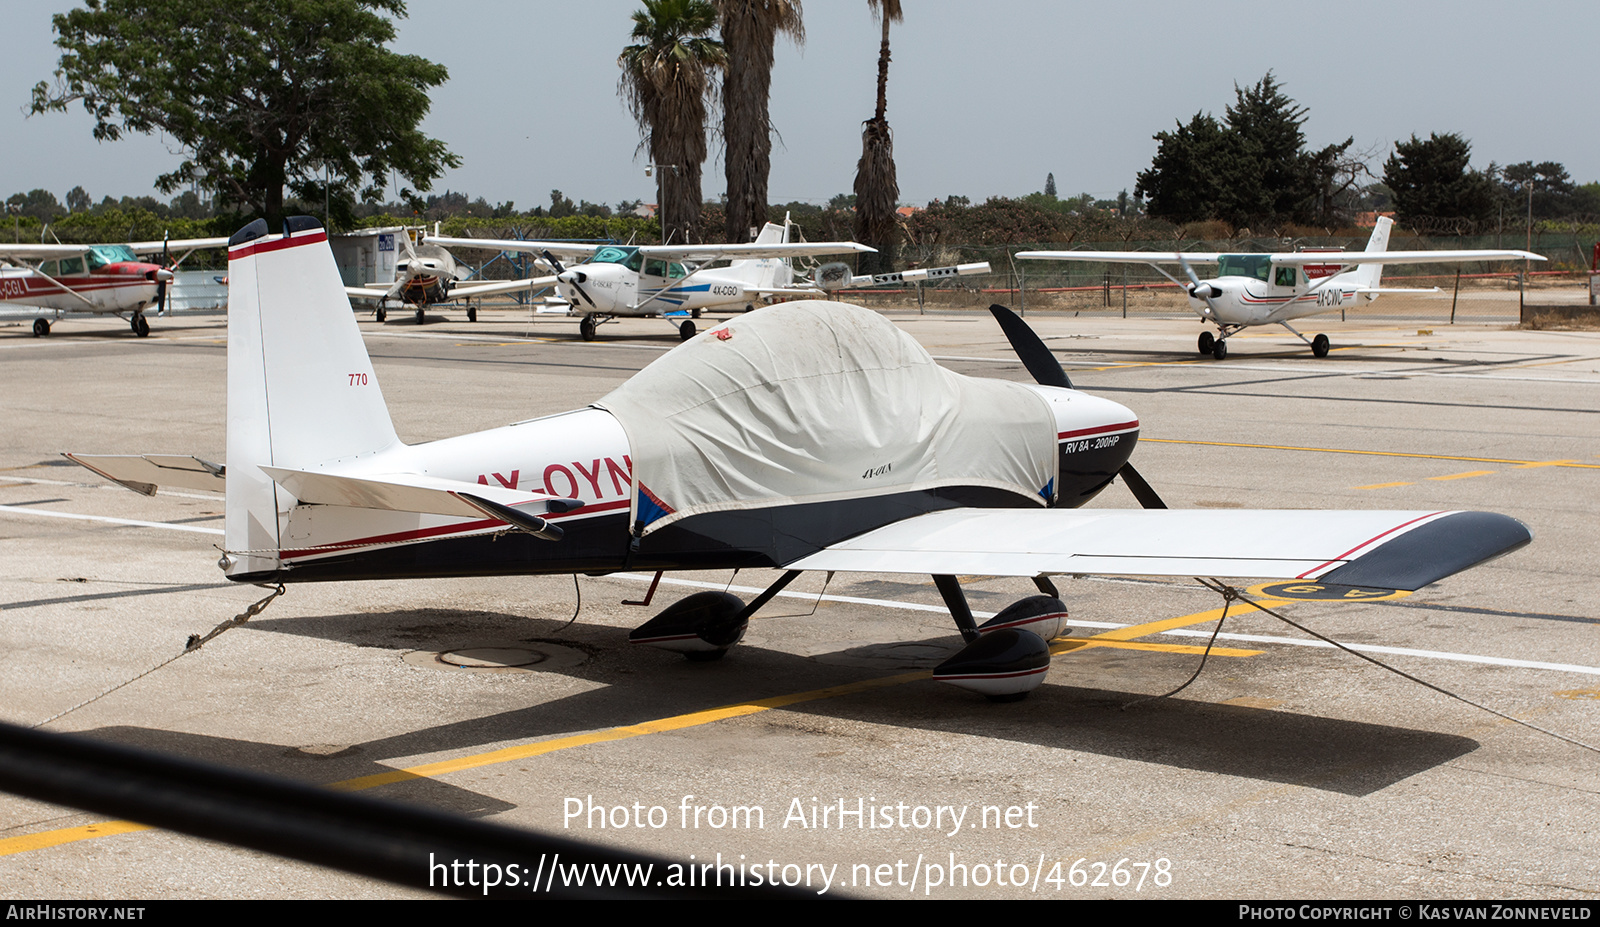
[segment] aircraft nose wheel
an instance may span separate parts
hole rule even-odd
[[[131,322],[132,328],[137,337],[143,338],[148,336],[150,332],[149,324],[141,312],[134,315]]]
[[[1211,353],[1214,359],[1220,361],[1225,359],[1227,355],[1227,345],[1225,340],[1217,339],[1211,349]]]
[[[596,337],[597,329],[597,322],[593,314],[582,316],[579,326],[581,339],[587,342],[594,341]]]
[[[1330,344],[1329,340],[1325,334],[1317,334],[1312,341],[1312,350],[1315,357],[1322,358],[1328,355],[1330,348]]]
[[[696,333],[696,327],[692,321],[686,320],[679,326],[680,340],[686,341],[692,338]]]
[[[1198,352],[1203,355],[1212,353],[1216,342],[1214,335],[1208,331],[1204,331],[1199,335],[1198,342]]]
[[[425,309],[419,308],[416,312],[416,324],[421,325],[425,324]]]
[[[476,322],[478,313],[476,307],[469,306],[467,310],[467,317],[470,322]]]
[[[50,331],[50,323],[46,320],[41,318],[34,321],[33,326],[33,335],[36,337],[44,337],[49,335]]]
[[[375,320],[380,323],[386,322],[386,309],[380,307],[376,309],[375,316]]]

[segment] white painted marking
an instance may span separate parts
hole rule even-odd
[[[20,506],[0,505],[0,512],[80,520],[96,521],[113,524],[220,535],[225,534],[222,529],[157,522],[60,512]]]

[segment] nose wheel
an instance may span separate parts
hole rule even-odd
[[[1203,355],[1212,353],[1216,340],[1213,334],[1209,331],[1204,331],[1199,335],[1198,342],[1198,352]]]
[[[136,336],[141,338],[149,336],[150,328],[148,322],[142,313],[135,313],[130,320],[132,330]]]
[[[587,342],[594,341],[596,337],[598,324],[595,315],[591,313],[582,317],[579,324],[579,328],[581,339]]]

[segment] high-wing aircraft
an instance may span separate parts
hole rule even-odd
[[[385,321],[388,309],[407,305],[415,307],[416,324],[425,324],[427,307],[445,302],[528,290],[551,286],[557,280],[554,276],[504,281],[463,282],[454,256],[435,239],[413,243],[410,229],[381,229],[361,234],[389,237],[399,245],[401,254],[394,263],[394,282],[387,286],[348,286],[344,288],[350,297],[375,301],[377,321]],[[469,321],[477,321],[477,307],[469,303],[466,312]]]
[[[940,367],[914,339],[874,312],[823,300],[794,301],[731,319],[672,350],[587,408],[424,444],[406,446],[397,435],[318,223],[299,216],[276,236],[259,220],[233,236],[230,253],[226,467],[188,456],[68,456],[102,475],[151,495],[159,485],[225,491],[225,553],[218,564],[231,581],[261,583],[645,570],[780,568],[783,575],[748,604],[723,591],[690,594],[633,631],[629,638],[709,661],[742,639],[750,617],[798,575],[807,570],[931,574],[967,645],[934,671],[935,678],[1000,699],[1019,698],[1041,683],[1067,612],[1048,576],[1069,573],[1283,578],[1371,590],[1415,589],[1524,545],[1532,538],[1521,522],[1495,513],[1434,511],[1170,511],[1128,462],[1141,428],[1133,411],[1074,388],[1043,342],[1011,311],[995,306],[994,315],[1037,384],[966,377]],[[958,582],[961,573],[1030,577],[1040,590],[978,626]],[[1077,510],[1121,475],[1145,510]]]
[[[875,250],[853,242],[788,243],[788,224],[767,223],[753,243],[733,245],[577,245],[569,243],[491,239],[432,238],[436,245],[539,254],[556,272],[556,288],[572,314],[580,314],[580,334],[585,341],[594,341],[599,325],[619,317],[664,317],[678,325],[680,337],[686,341],[696,333],[695,323],[683,314],[698,316],[703,309],[725,306],[753,307],[760,298],[782,295],[821,295],[817,289],[793,286],[790,258],[866,252]],[[720,259],[733,259],[728,267],[706,269],[703,264]],[[559,257],[587,259],[580,265],[566,267]]]
[[[19,261],[23,265],[0,264],[0,304],[33,307],[46,311],[33,321],[33,334],[38,338],[49,334],[52,321],[68,313],[114,314],[127,319],[134,334],[143,338],[151,331],[143,311],[152,305],[164,312],[167,289],[175,267],[193,251],[227,246],[227,238],[211,238],[106,244],[0,244],[0,261]],[[162,254],[162,264],[139,260],[143,256]],[[170,259],[173,252],[183,252],[177,259]]]
[[[1159,265],[1179,265],[1188,278],[1189,307],[1204,321],[1218,326],[1216,335],[1204,330],[1198,338],[1198,352],[1222,360],[1227,356],[1227,338],[1248,326],[1279,324],[1310,346],[1315,357],[1325,357],[1331,348],[1327,336],[1321,333],[1310,339],[1289,325],[1289,321],[1342,308],[1361,308],[1385,293],[1438,292],[1434,289],[1384,288],[1379,285],[1383,264],[1448,263],[1500,260],[1546,260],[1542,256],[1525,251],[1505,250],[1386,251],[1393,220],[1380,216],[1364,253],[1317,251],[1237,254],[1174,252],[1026,251],[1015,256],[1024,259],[1111,263],[1146,263],[1181,287],[1185,285]],[[1218,265],[1217,277],[1201,280],[1191,267],[1197,264]]]

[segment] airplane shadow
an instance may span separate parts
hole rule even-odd
[[[603,684],[599,688],[523,707],[370,740],[328,757],[309,757],[296,748],[144,729],[110,728],[91,734],[301,779],[328,782],[392,770],[390,760],[617,727],[758,699],[879,678],[914,668],[903,662],[908,651],[925,653],[925,669],[960,646],[953,636],[857,647],[809,658],[744,644],[716,664],[694,664],[667,652],[627,645],[625,629],[487,612],[425,609],[377,614],[347,614],[252,621],[251,629],[402,651],[449,651],[475,646],[557,643],[589,653],[587,661],[559,673]],[[786,706],[787,712],[966,735],[1363,797],[1478,749],[1473,739],[1419,729],[1175,698],[1122,710],[1142,693],[1052,684],[1042,686],[1023,702],[1001,705],[928,681],[914,681],[841,697],[821,698]],[[465,814],[489,814],[505,806],[501,802],[430,779],[405,784],[405,799]],[[892,654],[901,663],[871,666],[873,654]]]

